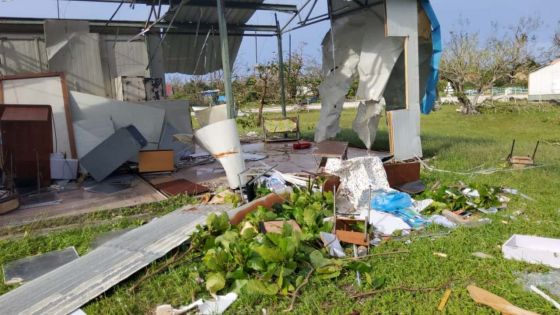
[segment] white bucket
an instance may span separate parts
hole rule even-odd
[[[195,116],[201,127],[205,127],[206,126],[217,122],[222,121],[227,119],[227,107],[226,103],[221,105],[212,106],[202,110],[195,111]]]
[[[230,188],[234,189],[240,186],[240,182],[239,174],[245,170],[245,165],[240,141],[235,120],[233,119],[227,119],[209,125],[200,129],[195,132],[195,142],[215,157],[220,162],[226,173]],[[246,184],[246,177],[241,175],[241,185]]]

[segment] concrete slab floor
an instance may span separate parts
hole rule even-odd
[[[0,226],[18,225],[51,218],[75,215],[137,205],[167,199],[164,195],[151,186],[160,183],[182,178],[208,187],[213,190],[219,187],[227,187],[227,180],[224,171],[219,162],[215,161],[211,163],[184,168],[169,174],[147,175],[143,179],[136,177],[131,188],[124,191],[111,194],[92,193],[79,189],[59,193],[58,195],[62,200],[61,204],[27,209],[19,209],[0,216]],[[312,154],[315,149],[315,145],[308,149],[300,150],[293,150],[294,141],[286,142],[265,143],[261,142],[247,143],[242,145],[244,152],[263,154],[268,157],[259,161],[246,161],[246,167],[276,166],[276,170],[287,173],[296,173],[304,171],[316,171],[320,162]],[[348,158],[365,156],[369,154],[381,157],[387,157],[390,153],[370,151],[349,147],[348,152]]]

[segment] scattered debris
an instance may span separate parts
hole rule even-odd
[[[545,273],[534,272],[532,273],[519,273],[517,281],[521,284],[527,289],[530,289],[531,285],[537,286],[545,289],[556,296],[560,296],[560,270],[555,269]]]
[[[450,288],[447,288],[444,293],[442,297],[438,306],[438,310],[441,312],[444,310],[447,303],[450,297],[451,293],[452,292]]]
[[[506,159],[510,164],[514,168],[524,168],[528,166],[532,166],[536,164],[534,163],[535,157],[539,144],[540,141],[537,141],[536,145],[533,152],[532,156],[526,155],[528,156],[514,156],[513,154],[516,141],[515,138],[512,143],[511,151],[510,152]]]
[[[215,297],[215,301],[208,300],[204,300],[200,299],[190,304],[179,309],[175,309],[170,305],[161,305],[157,306],[155,313],[157,315],[177,315],[184,314],[196,308],[198,309],[198,314],[203,315],[218,315],[223,313],[230,305],[234,303],[237,298],[237,294],[232,292],[225,295],[218,295]]]
[[[543,264],[555,268],[560,268],[560,257],[557,256],[560,251],[560,239],[556,239],[524,235],[514,234],[502,245],[502,251],[505,258],[523,261],[535,264]]]
[[[4,275],[4,283],[7,285],[19,284],[33,280],[49,272],[78,258],[78,253],[74,247],[69,247],[62,250],[48,252],[43,254],[28,257],[7,263],[2,266]]]
[[[515,315],[538,315],[538,314],[518,307],[512,304],[508,301],[490,292],[473,285],[469,285],[467,288],[468,292],[475,302],[486,305],[501,313]]]
[[[345,257],[346,255],[338,239],[335,234],[323,232],[320,232],[320,237],[325,247],[328,248],[329,254],[331,256],[341,258],[341,257]]]
[[[433,255],[438,256],[443,258],[447,258],[448,256],[447,254],[439,252],[434,252]]]
[[[533,285],[531,285],[530,288],[533,291],[537,294],[542,297],[546,300],[552,304],[553,304],[556,309],[560,310],[560,304],[548,295]]]
[[[173,196],[181,194],[186,194],[192,196],[202,194],[208,192],[209,188],[192,182],[185,179],[178,179],[170,181],[161,183],[154,185],[156,189],[160,190],[163,193],[168,196]]]
[[[494,257],[494,256],[481,252],[476,252],[472,253],[472,256],[483,259],[493,259]]]
[[[140,151],[138,155],[138,170],[140,173],[159,172],[170,172],[174,170],[174,154],[175,154],[173,150],[150,150],[148,151]]]

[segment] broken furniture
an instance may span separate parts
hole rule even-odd
[[[27,257],[14,261],[8,262],[2,266],[4,275],[4,283],[8,285],[19,284],[23,282],[28,282],[37,278],[65,264],[78,258],[79,256],[75,248],[73,246],[62,250],[53,251],[33,256]]]
[[[134,126],[130,126],[118,129],[116,132],[80,159],[81,164],[91,175],[97,181],[101,181],[111,174],[115,170],[132,157],[137,155],[141,148],[147,145],[147,141]]]
[[[265,142],[284,141],[296,141],[300,140],[299,116],[294,117],[274,118],[262,118],[263,133]]]
[[[326,140],[321,142],[316,145],[317,146],[316,150],[312,153],[314,157],[320,159],[319,167],[323,167],[326,165],[327,159],[332,158],[343,160],[347,160],[348,142],[337,141],[331,140]]]
[[[509,154],[506,159],[513,168],[523,168],[527,166],[531,166],[535,165],[535,157],[540,141],[537,141],[535,148],[534,148],[532,156],[527,155],[527,156],[513,156],[516,140],[514,139],[512,143],[512,146]]]
[[[159,172],[172,172],[174,169],[174,150],[149,150],[147,151],[140,151],[138,157],[138,169],[140,173]]]
[[[185,194],[191,196],[202,194],[210,191],[209,188],[192,182],[184,179],[177,179],[171,181],[160,183],[153,186],[167,196],[173,196],[181,194]]]
[[[51,181],[50,162],[50,155],[53,151],[52,120],[52,111],[50,105],[0,105],[0,116],[2,140],[3,168],[10,176],[14,180],[16,187],[31,187],[37,189],[49,186]]]
[[[383,166],[387,175],[387,179],[390,187],[407,193],[414,194],[422,192],[425,188],[424,185],[420,179],[420,163],[417,159],[408,161],[396,162],[392,161],[383,163]]]
[[[68,90],[64,73],[52,72],[47,73],[40,73],[24,74],[9,76],[0,76],[0,103],[5,104],[17,104],[18,106],[39,105],[50,105],[52,109],[53,131],[48,133],[53,136],[52,143],[56,145],[56,151],[63,153],[66,157],[73,158],[77,158],[72,121],[72,113],[70,106]]]
[[[368,223],[367,225],[367,220],[350,218],[341,217],[335,216],[335,235],[339,241],[351,244],[368,247],[370,242],[370,237],[367,231]],[[359,231],[361,227],[362,231]]]

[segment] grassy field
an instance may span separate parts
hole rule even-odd
[[[560,238],[560,204],[558,191],[560,183],[560,108],[549,106],[534,107],[520,110],[500,109],[492,113],[467,117],[455,112],[453,106],[445,106],[442,110],[422,117],[422,135],[424,154],[431,166],[441,169],[463,172],[487,168],[502,168],[512,140],[517,139],[517,154],[531,154],[537,139],[544,140],[535,159],[541,167],[523,171],[499,172],[488,175],[459,175],[451,173],[422,171],[422,176],[428,187],[436,182],[451,184],[458,182],[497,185],[515,188],[532,197],[535,201],[513,198],[508,209],[490,217],[493,223],[477,228],[457,228],[444,238],[411,238],[411,242],[393,240],[375,248],[374,253],[406,248],[410,253],[370,259],[376,276],[386,277],[386,288],[404,286],[413,288],[449,286],[453,291],[445,311],[449,314],[494,314],[491,309],[474,303],[468,295],[466,285],[473,283],[505,298],[518,306],[544,314],[554,314],[556,309],[539,297],[524,290],[516,281],[516,272],[547,271],[545,267],[502,259],[500,245],[513,234],[528,234]],[[24,233],[21,238],[0,241],[0,263],[27,256],[75,245],[81,255],[86,253],[92,240],[97,236],[107,231],[144,224],[145,218],[126,218],[131,215],[161,215],[193,200],[185,198],[176,198],[160,203],[62,221],[54,221],[17,230],[0,231],[0,235]],[[431,292],[410,292],[399,290],[382,292],[363,299],[352,299],[351,295],[369,289],[355,287],[355,274],[345,274],[335,280],[313,281],[304,288],[294,310],[293,314],[348,314],[355,311],[365,314],[435,314],[444,289]],[[136,314],[149,313],[158,304],[184,305],[199,297],[204,290],[197,289],[189,279],[187,264],[175,267],[154,276],[142,284],[134,294],[128,289],[142,275],[155,269],[164,259],[117,286],[83,308],[89,314]],[[269,314],[281,313],[290,303],[289,298],[253,296],[244,295],[236,302],[228,313],[235,314],[260,314],[263,308]],[[348,140],[357,146],[359,142],[350,127],[355,111],[345,110],[341,118],[342,131],[339,138]],[[311,137],[319,112],[299,113],[305,137]],[[79,228],[53,232],[45,236],[36,235],[35,229],[75,223]],[[388,148],[387,129],[383,120],[374,149]],[[482,252],[493,255],[495,259],[482,259],[471,256],[473,252]],[[430,227],[427,232],[438,233],[447,231],[436,227]],[[0,283],[0,294],[13,288]],[[436,256],[434,252],[447,253],[447,258]],[[112,222],[102,224],[108,218]]]

